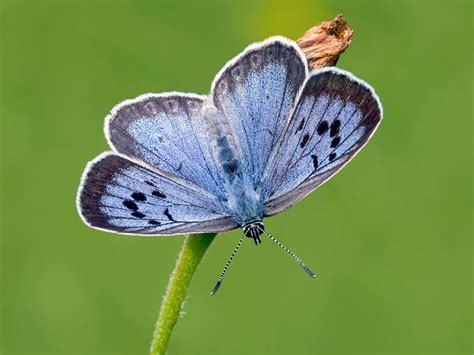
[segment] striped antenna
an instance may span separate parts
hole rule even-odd
[[[227,261],[223,269],[217,282],[215,286],[211,292],[211,295],[214,295],[216,293],[220,286],[222,282],[224,275],[227,270],[228,267],[232,261],[237,252],[241,245],[245,237],[245,235],[241,237],[241,238],[237,244],[231,255]]]
[[[269,233],[260,228],[259,228],[261,232],[268,236],[268,237],[284,250],[297,261],[297,262],[304,270],[308,275],[314,278],[317,276],[303,263],[303,262],[300,258],[287,248]]]

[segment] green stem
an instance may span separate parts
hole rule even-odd
[[[165,354],[172,331],[178,319],[192,278],[204,254],[214,239],[217,234],[195,234],[186,237],[183,244],[174,269],[171,273],[166,292],[162,302],[159,315],[153,335],[150,351],[150,355],[161,355]]]

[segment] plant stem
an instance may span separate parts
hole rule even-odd
[[[159,315],[153,335],[150,351],[150,355],[160,355],[165,354],[172,331],[178,319],[193,275],[206,251],[214,239],[217,234],[198,234],[186,236],[174,269],[171,274],[166,292],[162,302]]]
[[[150,355],[160,355],[165,354],[172,331],[177,321],[192,278],[206,250],[214,239],[217,234],[195,234],[186,237],[174,269],[171,274],[166,292],[162,302],[159,316],[156,325],[150,350]],[[349,47],[354,33],[347,25],[343,15],[338,15],[334,20],[320,23],[309,29],[297,42],[307,58],[310,69],[315,69],[336,64],[340,55]]]

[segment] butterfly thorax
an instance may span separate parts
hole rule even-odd
[[[227,190],[227,205],[232,216],[239,225],[243,227],[252,223],[255,221],[259,221],[263,218],[262,207],[259,194],[255,190],[247,177],[244,175],[235,179],[232,184],[226,184]]]

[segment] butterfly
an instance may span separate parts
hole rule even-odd
[[[271,37],[259,43],[252,44],[223,67],[213,81],[210,94],[202,95],[173,92],[158,94],[146,94],[118,104],[106,118],[104,131],[112,152],[104,152],[88,163],[82,176],[77,198],[78,211],[84,222],[92,228],[123,234],[153,236],[221,232],[241,227],[244,233],[222,271],[212,294],[220,287],[226,270],[246,236],[260,245],[262,235],[267,236],[292,256],[311,277],[316,276],[299,258],[265,230],[263,219],[286,210],[329,179],[354,157],[372,136],[382,119],[382,107],[379,99],[372,87],[349,72],[332,67],[309,71],[305,56],[295,42],[282,37]]]

